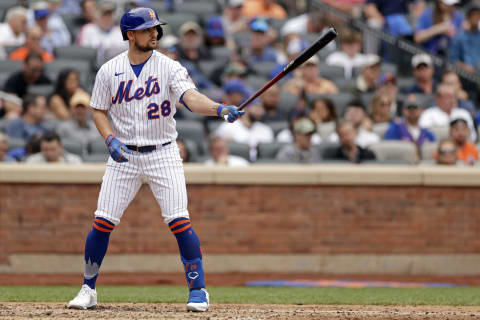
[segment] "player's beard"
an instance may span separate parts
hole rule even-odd
[[[140,51],[144,52],[148,52],[155,49],[158,42],[154,41],[156,43],[154,44],[155,45],[151,44],[151,41],[147,42],[147,44],[143,46],[144,45],[140,45],[136,40],[134,44],[134,45],[137,50]]]

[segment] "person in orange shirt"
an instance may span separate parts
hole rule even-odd
[[[41,44],[40,45],[43,32],[39,26],[34,26],[28,29],[25,43],[25,46],[19,48],[10,53],[9,58],[11,60],[15,60],[24,61],[26,57],[31,53],[29,52],[34,52],[38,54],[42,57],[43,62],[50,62],[55,59],[54,55],[42,49]]]
[[[466,120],[462,118],[455,118],[450,123],[450,136],[454,142],[457,148],[457,159],[463,161],[467,164],[471,165],[478,160],[478,152],[475,145],[468,140],[470,136],[470,130]]]
[[[449,134],[451,139],[455,145],[456,149],[456,156],[458,161],[463,161],[467,165],[473,165],[475,161],[478,161],[478,151],[476,147],[472,142],[468,141],[470,134],[470,130],[466,120],[462,118],[456,118],[450,121],[450,130]],[[435,151],[434,158],[437,159],[439,153]]]
[[[266,18],[277,19],[283,19],[287,18],[287,13],[285,9],[281,6],[277,4],[275,0],[247,0],[243,5],[243,15],[248,18],[253,18],[259,16]]]

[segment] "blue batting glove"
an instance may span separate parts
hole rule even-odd
[[[111,135],[110,135],[106,138],[105,143],[113,160],[117,162],[128,162],[128,161],[124,155],[126,153],[131,154],[131,152],[126,146],[126,145],[119,141],[115,136]]]
[[[217,115],[222,118],[226,121],[230,123],[232,123],[245,113],[245,111],[239,111],[237,107],[233,105],[226,105],[222,104],[218,106],[217,111]]]

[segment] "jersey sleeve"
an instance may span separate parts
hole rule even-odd
[[[186,69],[178,62],[174,62],[170,75],[169,82],[169,86],[175,97],[175,101],[178,102],[183,93],[190,89],[195,89],[196,87]]]
[[[91,100],[90,104],[93,108],[101,110],[109,110],[111,105],[111,91],[109,90],[108,83],[105,78],[105,72],[102,67],[97,73],[94,86],[92,91]]]

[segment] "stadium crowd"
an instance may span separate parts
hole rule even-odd
[[[160,19],[168,23],[158,47],[159,51],[184,65],[200,91],[227,104],[239,105],[282,69],[324,31],[333,25],[338,31],[340,37],[252,102],[239,122],[228,124],[217,118],[206,118],[190,112],[179,105],[175,116],[179,133],[178,142],[184,161],[243,166],[253,163],[382,163],[472,165],[480,163],[478,157],[480,110],[477,86],[462,79],[454,71],[436,67],[434,56],[444,57],[467,72],[478,73],[480,69],[480,4],[475,1],[445,0],[325,0],[321,2],[366,23],[370,27],[414,43],[425,51],[412,55],[407,68],[395,63],[392,53],[382,40],[351,27],[334,14],[321,10],[307,10],[308,0],[136,0],[107,1],[103,0],[58,0],[38,1],[5,0],[0,3],[0,90],[0,161],[33,163],[56,162],[72,163],[105,161],[109,154],[92,120],[89,102],[96,71],[105,62],[126,49],[118,24],[124,11],[136,6],[152,7],[158,12]]]

